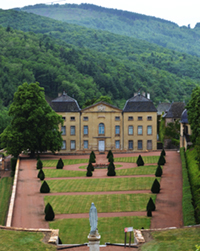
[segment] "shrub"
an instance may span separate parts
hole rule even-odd
[[[51,205],[49,204],[48,208],[47,209],[46,215],[45,216],[45,220],[48,221],[53,221],[53,220],[55,216],[55,214]]]
[[[18,158],[14,157],[12,158],[11,159],[11,177],[14,177],[16,167],[17,159]]]
[[[47,214],[48,209],[50,205],[50,203],[47,203],[47,205],[45,207],[44,213]]]
[[[42,169],[43,168],[43,164],[41,160],[39,159],[38,158],[37,165],[37,169]]]
[[[149,210],[147,212],[147,217],[152,217],[152,212],[153,211]]]
[[[115,166],[113,162],[110,162],[109,166],[108,164],[108,169],[107,176],[115,176],[116,174],[115,170]]]
[[[44,181],[41,186],[40,191],[40,193],[49,193],[50,191],[50,190],[49,186],[46,181]]]
[[[87,177],[91,177],[92,175],[91,165],[90,164],[92,163],[89,163],[87,169],[86,177],[87,175]]]
[[[163,155],[160,155],[159,159],[157,164],[160,165],[164,165],[166,163],[165,158]]]
[[[164,149],[163,149],[161,153],[161,155],[166,156],[166,153]]]
[[[137,166],[144,166],[144,162],[141,156],[140,154],[136,162],[137,164]]]
[[[64,164],[61,158],[60,158],[57,163],[56,168],[57,169],[63,169],[64,165]]]
[[[159,193],[160,191],[160,184],[157,179],[155,179],[153,185],[152,183],[151,192],[154,193]]]
[[[94,155],[90,155],[89,162],[91,163],[95,163],[96,161]]]
[[[37,176],[40,180],[44,180],[45,179],[45,175],[42,169],[40,169],[38,173],[38,176]]]
[[[96,156],[93,150],[90,154],[90,156],[91,156],[95,157],[93,158],[96,159]]]
[[[114,161],[113,155],[110,155],[108,159],[108,162],[113,163]]]
[[[94,171],[94,167],[90,161],[88,165],[91,171]],[[87,169],[88,171],[88,166]]]
[[[155,175],[157,177],[161,177],[162,175],[162,169],[160,165],[159,164],[156,170]]]
[[[146,210],[149,211],[147,210],[154,211],[155,211],[156,208],[154,203],[151,197],[150,198],[147,204]]]
[[[113,154],[111,150],[109,150],[107,156],[107,158],[108,160],[111,155],[113,158]]]

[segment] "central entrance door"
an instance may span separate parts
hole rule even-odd
[[[103,140],[99,140],[98,146],[98,150],[101,151],[103,151],[104,153],[105,149],[105,141]]]

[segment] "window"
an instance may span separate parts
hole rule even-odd
[[[75,126],[71,126],[70,129],[70,133],[71,135],[75,135]]]
[[[121,141],[117,140],[115,142],[115,147],[116,149],[120,149],[120,142]]]
[[[139,115],[138,120],[141,121],[142,119],[141,115],[140,117]]]
[[[128,119],[129,121],[133,121],[133,116],[129,116]]]
[[[133,126],[131,124],[128,128],[128,133],[129,135],[133,135]]]
[[[143,130],[142,126],[138,126],[138,135],[142,135],[143,134]]]
[[[152,116],[147,116],[147,120],[151,121],[152,120]]]
[[[65,150],[66,148],[66,142],[67,141],[63,140],[61,150]]]
[[[115,135],[120,135],[120,127],[121,126],[117,125],[115,127]]]
[[[88,121],[88,117],[83,117],[84,122],[85,121]]]
[[[70,121],[75,121],[75,117],[70,117]]]
[[[61,126],[61,129],[62,135],[66,135],[66,126]]]
[[[86,125],[84,125],[84,135],[88,135],[88,126]]]
[[[147,126],[147,135],[151,135],[152,133],[152,126]]]
[[[76,148],[75,140],[71,140],[70,144],[71,148],[71,150],[75,150]]]
[[[152,140],[147,140],[147,150],[152,150]]]
[[[66,117],[62,117],[62,118],[65,122],[66,118]]]
[[[142,150],[143,148],[142,144],[142,140],[138,140],[138,150]]]
[[[119,115],[118,117],[117,115],[115,118],[116,121],[119,121],[120,119]]]
[[[84,149],[88,149],[88,140],[84,140],[83,145],[84,143]]]
[[[104,134],[105,133],[104,130],[104,125],[105,124],[101,123],[99,125],[99,134]]]
[[[129,140],[128,143],[128,149],[131,150],[133,149],[133,140]]]

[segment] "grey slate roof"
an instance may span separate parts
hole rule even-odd
[[[187,109],[185,109],[182,114],[181,117],[181,121],[179,122],[184,123],[188,124],[188,118],[187,113]]]
[[[52,109],[56,112],[80,112],[81,109],[80,108],[77,101],[69,96],[65,93],[62,94],[62,95],[51,101],[51,105]]]
[[[152,101],[143,96],[139,94],[135,96],[126,101],[126,103],[123,109],[123,112],[157,112],[157,110],[154,105]]]
[[[182,112],[184,111],[185,107],[185,103],[183,102],[173,102],[170,107],[166,114],[162,117],[169,118],[181,118]]]
[[[165,112],[170,108],[171,104],[172,103],[162,102],[164,103],[159,103],[157,107],[157,113],[158,115],[162,115],[162,112]]]

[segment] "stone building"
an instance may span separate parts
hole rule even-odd
[[[63,140],[63,145],[61,153],[88,153],[92,151],[104,152],[110,150],[117,152],[130,152],[152,150],[157,150],[157,111],[152,101],[149,99],[139,94],[128,100],[122,110],[110,104],[104,102],[100,102],[92,105],[81,110],[76,100],[70,97],[65,92],[62,95],[51,101],[51,106],[58,114],[62,116],[64,122],[61,128]]]

